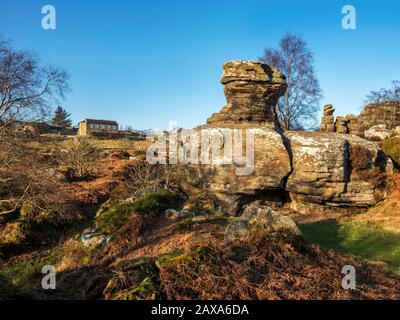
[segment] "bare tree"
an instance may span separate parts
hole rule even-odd
[[[393,100],[400,101],[400,81],[392,81],[391,84],[391,88],[388,89],[384,88],[379,89],[381,90],[375,91],[371,91],[366,97],[364,101],[364,106],[365,104],[376,103],[381,103],[385,101]]]
[[[306,42],[299,36],[288,33],[281,38],[278,49],[266,48],[263,55],[259,60],[277,68],[286,75],[288,88],[285,94],[279,101],[277,105],[277,112],[280,124],[284,130],[290,130],[300,128],[308,128],[314,125],[319,109],[319,102],[322,97],[320,86],[315,74],[313,55],[308,48]]]
[[[19,51],[12,48],[10,41],[0,37],[0,132],[15,121],[36,120],[41,118],[48,112],[51,101],[56,101],[60,98],[64,98],[64,94],[69,88],[67,83],[68,77],[66,71],[50,66],[42,66],[38,58],[33,52],[27,51]]]

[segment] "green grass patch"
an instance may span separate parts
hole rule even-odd
[[[329,220],[310,224],[303,224],[299,226],[305,238],[312,242],[319,244],[323,247],[331,249],[346,254],[351,254],[364,259],[377,262],[383,262],[387,264],[390,271],[400,275],[400,233],[391,232],[384,229],[378,225],[372,223],[366,224],[352,221],[347,218],[338,222]]]
[[[106,211],[98,215],[96,219],[96,224],[100,231],[107,234],[115,234],[122,230],[124,225],[128,223],[131,216],[134,212],[141,214],[154,213],[159,214],[165,211],[166,209],[177,208],[182,204],[182,198],[178,193],[168,190],[163,189],[153,193],[150,193],[128,204],[119,205],[112,207]]]
[[[154,262],[158,269],[174,268],[178,267],[187,266],[191,263],[197,263],[205,259],[210,253],[209,248],[203,246],[199,246],[192,251],[185,253],[173,252],[168,254],[162,255]]]
[[[52,252],[51,254],[45,257],[38,259],[34,261],[23,261],[13,265],[7,265],[0,269],[0,277],[2,276],[10,280],[12,284],[17,287],[25,287],[31,284],[36,280],[40,280],[43,276],[42,272],[42,268],[47,265],[55,265],[58,259],[58,255],[57,252]],[[35,284],[40,285],[40,281]]]

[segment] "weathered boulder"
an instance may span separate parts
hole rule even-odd
[[[369,129],[374,126],[379,125],[385,125],[387,129],[391,130],[400,125],[400,101],[384,101],[386,102],[369,104],[365,106],[363,110],[358,117],[359,127],[358,131],[363,132]]]
[[[293,171],[287,182],[286,189],[290,194],[292,201],[292,208],[300,212],[328,211],[332,208],[347,206],[361,207],[373,205],[380,200],[379,195],[375,192],[377,186],[371,180],[369,175],[360,173],[371,173],[367,170],[377,169],[376,174],[388,172],[392,173],[393,165],[391,161],[381,150],[376,143],[351,135],[328,133],[296,132],[287,132],[286,135],[290,141],[292,158]],[[353,168],[354,164],[363,161],[362,168]],[[355,157],[362,157],[361,161]]]
[[[175,220],[185,218],[190,216],[194,217],[194,213],[190,211],[186,210],[179,210],[171,209],[167,209],[165,212],[166,217],[170,219]]]
[[[345,117],[337,116],[335,124],[333,124],[334,118],[332,105],[326,105],[324,109],[320,131],[325,132],[333,132],[356,135],[372,141],[380,141],[388,137],[396,127],[400,126],[400,101],[385,101],[381,103],[374,103],[366,105],[358,117],[351,114]]]
[[[380,141],[385,139],[389,137],[391,132],[387,129],[386,125],[376,125],[374,126],[373,126],[364,132],[365,138],[375,141]]]
[[[287,177],[291,171],[290,159],[289,154],[286,148],[284,137],[277,132],[271,129],[263,127],[256,128],[248,128],[244,134],[253,136],[254,159],[253,163],[234,163],[222,164],[223,159],[206,165],[202,164],[195,166],[190,166],[191,170],[195,171],[197,176],[203,183],[204,188],[214,194],[221,209],[229,213],[234,214],[239,210],[244,198],[247,198],[260,192],[278,190],[283,191]],[[230,128],[219,129],[211,128],[207,129],[203,128],[201,133],[199,130],[197,134],[205,134],[209,130],[213,131],[217,130],[222,132]],[[229,148],[225,138],[221,152],[224,152],[224,148]],[[249,144],[245,146],[249,149]],[[221,138],[225,135],[221,134]]]
[[[272,210],[270,207],[257,204],[258,203],[253,203],[246,207],[239,219],[239,220],[232,223],[227,226],[225,232],[225,238],[227,241],[231,241],[235,239],[245,237],[255,233],[287,232],[296,235],[300,235],[301,232],[294,221],[289,217]]]
[[[108,236],[103,235],[99,234],[98,230],[94,229],[89,229],[84,231],[81,235],[80,239],[84,246],[92,248],[100,247],[104,245],[110,241],[110,237]]]
[[[395,137],[400,136],[400,126],[399,126],[395,127],[395,128],[391,130],[390,136],[393,137]]]

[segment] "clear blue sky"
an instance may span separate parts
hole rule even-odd
[[[203,123],[210,114],[219,110],[225,103],[222,86],[219,81],[223,62],[233,59],[258,59],[266,45],[274,46],[286,31],[302,34],[315,54],[315,66],[325,98],[320,104],[333,103],[338,114],[357,113],[364,97],[370,90],[388,86],[391,80],[400,79],[399,55],[400,51],[400,2],[393,0],[368,1],[299,0],[241,0],[76,0],[1,0],[0,33],[14,40],[14,47],[36,50],[46,62],[66,68],[71,76],[72,91],[63,105],[71,112],[75,123],[85,118],[102,118],[116,120],[123,125],[131,125],[136,128],[167,128],[169,120],[176,120],[179,126],[187,128]],[[57,12],[57,30],[44,31],[41,27],[41,7],[47,4],[55,5]],[[357,10],[357,30],[344,30],[341,26],[341,7],[347,4],[353,4]]]

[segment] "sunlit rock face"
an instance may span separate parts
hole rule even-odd
[[[277,128],[277,116],[275,110],[275,106],[279,98],[285,93],[287,86],[284,75],[275,68],[263,63],[256,61],[243,61],[236,60],[227,62],[223,66],[224,72],[221,79],[221,83],[225,86],[224,91],[228,103],[222,108],[220,112],[212,115],[207,121],[208,124],[215,126],[231,124],[231,125],[247,123],[256,124],[261,124],[273,128]]]
[[[375,173],[392,173],[393,169],[392,161],[383,153],[376,143],[352,135],[329,133],[303,132],[289,132],[285,133],[290,141],[293,170],[286,184],[286,190],[290,192],[291,203],[292,208],[303,213],[309,213],[339,207],[366,207],[376,204],[381,198],[382,194],[378,193],[370,175]],[[359,162],[362,170],[353,167]],[[355,157],[362,157],[361,161]]]

